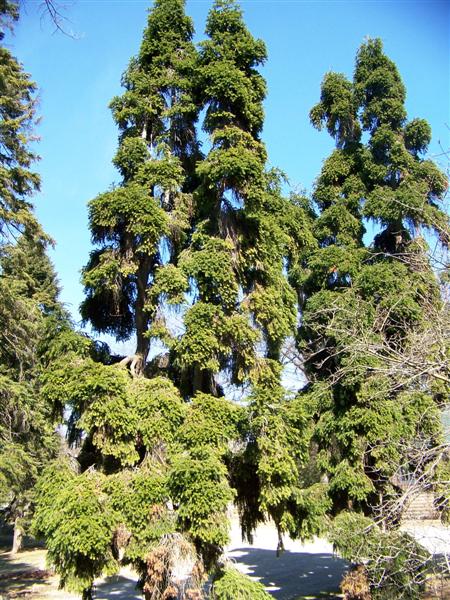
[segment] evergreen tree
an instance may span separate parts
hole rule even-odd
[[[0,46],[0,115],[1,119],[0,144],[0,403],[0,496],[2,505],[8,507],[9,517],[15,524],[13,551],[18,550],[31,512],[34,483],[45,462],[55,455],[59,444],[54,429],[50,407],[44,403],[39,393],[39,377],[51,339],[56,335],[56,323],[68,320],[57,298],[58,292],[55,273],[46,253],[49,238],[44,233],[34,214],[30,196],[39,189],[39,176],[30,169],[37,157],[32,147],[35,118],[35,85],[9,50]],[[17,2],[0,2],[0,19],[2,27],[11,29],[18,16]],[[1,30],[0,40],[4,39],[5,32]]]
[[[82,316],[96,331],[110,333],[122,341],[136,335],[136,352],[128,361],[134,374],[142,374],[149,351],[149,325],[155,321],[157,307],[149,290],[154,282],[156,270],[166,262],[166,253],[172,262],[177,260],[179,249],[189,228],[192,203],[192,167],[198,156],[195,128],[198,110],[193,97],[193,75],[197,52],[192,43],[193,29],[192,22],[184,13],[184,2],[180,0],[156,1],[148,21],[139,55],[133,59],[123,77],[126,93],[112,101],[111,107],[120,131],[119,149],[113,161],[122,175],[122,185],[100,195],[90,203],[90,223],[93,242],[100,247],[93,251],[88,264],[82,273],[87,296],[81,307]]]
[[[11,29],[12,23],[18,19],[18,6],[17,2],[13,1],[5,0],[0,0],[0,26],[6,29],[6,28]],[[2,29],[0,32],[0,39],[4,38],[5,33]]]
[[[227,507],[237,495],[245,532],[250,535],[257,522],[271,514],[281,531],[294,529],[293,514],[305,504],[297,484],[297,465],[303,462],[309,433],[300,404],[286,400],[281,383],[280,349],[285,339],[294,332],[297,314],[296,295],[283,274],[286,260],[299,268],[303,246],[313,243],[308,231],[309,217],[302,202],[282,199],[279,174],[266,171],[266,154],[261,138],[265,84],[257,69],[265,57],[264,44],[249,34],[236,2],[218,0],[208,16],[207,35],[197,58],[191,42],[192,28],[181,0],[154,3],[140,52],[124,75],[126,93],[111,104],[122,134],[115,162],[123,175],[122,185],[94,199],[89,206],[93,239],[98,245],[82,275],[88,293],[81,310],[97,331],[111,332],[121,340],[137,333],[137,354],[118,365],[101,364],[87,355],[57,361],[46,375],[43,396],[50,405],[71,409],[69,428],[74,439],[84,432],[77,468],[66,466],[71,485],[51,475],[58,466],[52,466],[39,485],[35,530],[47,537],[51,558],[65,585],[89,598],[94,578],[104,571],[130,561],[140,570],[142,587],[148,598],[199,594],[205,570],[216,575],[215,598],[226,597],[238,585],[244,598],[263,591],[226,569],[216,569],[228,535]],[[197,112],[206,107],[205,129],[211,136],[212,148],[201,162],[194,129]],[[252,389],[247,408],[237,406],[225,398],[221,381]],[[166,360],[156,359],[144,369],[150,338],[158,338],[167,346]],[[182,307],[184,328],[176,335],[166,312],[170,303]],[[184,593],[174,577],[173,561],[184,564]],[[96,497],[91,502],[84,492],[86,477]],[[86,504],[86,515],[74,509],[79,503]],[[101,531],[89,523],[102,522]],[[312,533],[304,526],[301,536]]]
[[[282,198],[280,174],[266,170],[266,150],[260,139],[264,116],[262,104],[266,91],[265,83],[257,68],[267,58],[263,41],[254,39],[246,27],[239,6],[233,0],[217,0],[209,14],[206,30],[208,37],[201,45],[198,77],[205,114],[204,129],[211,137],[211,149],[197,169],[201,184],[196,194],[196,222],[190,247],[183,253],[180,266],[190,278],[194,302],[185,315],[185,334],[174,345],[176,360],[192,372],[193,393],[198,390],[220,396],[225,394],[218,381],[250,387],[245,450],[232,457],[232,484],[236,486],[243,530],[249,536],[258,521],[270,514],[281,531],[287,529],[286,505],[290,500],[295,507],[294,490],[297,480],[297,462],[303,459],[303,421],[297,407],[287,403],[281,383],[280,348],[295,328],[297,315],[296,295],[283,274],[283,267],[290,254],[292,239],[287,224],[300,226],[299,238],[308,236],[307,219],[302,206]]]
[[[73,485],[51,475],[61,467],[51,466],[39,485],[35,530],[46,537],[52,561],[61,577],[61,584],[90,598],[94,578],[106,569],[117,568],[119,562],[132,562],[142,574],[142,586],[148,598],[175,595],[179,587],[171,566],[176,557],[186,556],[189,580],[181,582],[187,590],[200,591],[204,563],[215,560],[216,548],[227,540],[225,510],[232,497],[221,456],[227,452],[227,442],[237,436],[236,418],[228,402],[219,408],[208,398],[196,399],[188,408],[175,386],[165,377],[132,377],[143,374],[149,347],[149,335],[162,328],[160,303],[178,301],[187,287],[187,276],[180,277],[177,268],[180,252],[187,241],[191,225],[195,176],[193,169],[198,153],[194,126],[199,108],[193,101],[193,71],[196,61],[191,20],[185,17],[183,0],[156,2],[151,12],[138,59],[133,59],[124,77],[126,93],[112,102],[113,112],[121,130],[120,145],[115,161],[123,176],[123,184],[91,201],[90,209],[93,238],[101,247],[92,254],[83,276],[88,296],[81,310],[98,331],[109,331],[121,340],[136,332],[137,354],[118,365],[104,365],[76,349],[69,368],[67,358],[55,362],[45,376],[44,396],[51,405],[72,410],[68,429],[75,440],[82,431],[84,439],[77,461],[81,474],[69,464],[65,469]],[[200,560],[196,555],[202,544],[205,550]],[[86,506],[85,514],[76,509],[80,503]],[[86,479],[92,482],[86,495]],[[199,429],[192,426],[197,418]]]
[[[439,411],[448,393],[448,382],[438,380],[422,369],[408,379],[392,379],[386,366],[390,351],[400,359],[406,354],[411,335],[426,329],[429,315],[442,305],[438,279],[428,260],[426,236],[436,235],[445,246],[448,242],[448,218],[440,204],[447,186],[446,178],[431,161],[422,158],[431,137],[429,125],[421,119],[407,120],[404,106],[405,89],[395,65],[383,52],[381,40],[369,40],[359,49],[352,83],[341,74],[329,73],[324,77],[320,102],[311,111],[312,123],[320,129],[325,126],[336,141],[337,148],[325,163],[316,185],[314,198],[321,211],[314,227],[320,248],[311,254],[308,262],[310,273],[303,286],[307,296],[300,338],[311,383],[303,398],[310,403],[315,423],[315,460],[319,474],[325,475],[334,511],[351,508],[365,512],[388,528],[398,523],[404,504],[396,501],[402,493],[396,482],[404,469],[414,469],[417,477],[434,476],[428,470],[434,458],[413,466],[411,449],[424,443],[429,450],[439,445],[441,433]],[[368,222],[379,229],[370,248],[363,245],[364,224]],[[400,581],[396,597],[411,597]],[[354,539],[355,549],[365,536],[363,529]],[[354,338],[365,341],[355,353]],[[441,351],[437,346],[428,348],[430,356]],[[376,355],[372,349],[381,345],[384,350]],[[388,509],[397,505],[397,512]]]
[[[45,243],[22,236],[15,245],[3,247],[0,258],[0,337],[1,341],[0,362],[0,390],[1,406],[0,429],[0,493],[2,504],[9,506],[10,518],[15,522],[14,551],[20,548],[21,536],[31,512],[34,484],[40,471],[47,461],[55,456],[59,448],[59,436],[55,433],[51,406],[44,401],[40,394],[39,376],[48,362],[48,354],[55,339],[63,327],[68,327],[68,319],[57,298],[58,292],[54,271],[45,251]]]
[[[37,157],[31,146],[33,135],[32,129],[36,119],[35,110],[35,95],[36,87],[15,57],[4,46],[0,46],[0,116],[2,124],[0,135],[1,150],[0,155],[0,243],[7,243],[24,234],[38,238],[46,238],[32,211],[30,196],[39,189],[40,182],[38,174],[30,170]],[[0,6],[1,24],[10,27],[12,22],[18,18],[18,10],[15,2],[3,2]],[[0,42],[4,37],[4,32],[0,30]]]

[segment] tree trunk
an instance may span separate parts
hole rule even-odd
[[[136,347],[136,351],[131,366],[131,372],[133,376],[140,376],[143,374],[150,347],[150,340],[146,335],[148,329],[150,318],[145,309],[146,294],[150,269],[149,261],[147,258],[137,271],[137,294],[135,306]]]
[[[83,590],[82,595],[82,600],[91,600],[93,599],[92,592],[92,586],[88,588]]]
[[[202,369],[197,365],[193,368],[192,387],[192,393],[194,394],[199,391],[204,393],[214,395],[212,396],[218,397],[222,395],[213,373],[206,369]]]
[[[15,554],[21,550],[23,543],[24,532],[21,523],[21,517],[17,516],[14,523],[14,527],[13,542],[11,552],[13,554]]]

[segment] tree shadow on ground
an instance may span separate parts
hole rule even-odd
[[[13,572],[6,578],[0,580],[0,598],[21,598],[37,592],[44,593],[46,589],[50,589],[52,584],[46,572],[44,571],[35,571],[29,572],[19,571],[17,572]]]
[[[45,551],[41,549],[30,549],[28,548],[14,555],[7,551],[0,550],[0,580],[11,575],[23,572],[38,571],[42,571],[45,563]]]
[[[229,556],[245,566],[248,574],[257,578],[265,585],[271,595],[278,600],[296,600],[304,597],[309,598],[338,598],[339,583],[349,566],[347,562],[328,553],[312,553],[285,551],[278,558],[273,550],[256,549],[248,547],[234,549]]]
[[[25,597],[35,591],[42,592],[51,586],[50,578],[53,573],[41,567],[44,562],[42,559],[42,551],[31,551],[28,549],[15,555],[11,555],[10,552],[0,551],[0,597],[7,598],[20,598]],[[32,556],[34,560],[29,559]]]
[[[93,596],[95,600],[114,600],[120,598],[120,600],[142,600],[143,596],[136,588],[136,581],[120,575],[106,578],[102,583],[95,587]]]

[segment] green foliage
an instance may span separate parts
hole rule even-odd
[[[71,407],[75,415],[80,415],[80,419],[73,424],[76,429],[88,432],[93,444],[103,455],[116,458],[124,465],[133,465],[140,460],[139,448],[151,453],[156,448],[171,444],[177,430],[184,418],[185,408],[176,389],[170,381],[161,377],[150,380],[144,379],[133,380],[125,369],[116,365],[105,366],[88,358],[69,365],[64,361],[52,368],[45,376],[43,394],[49,403],[59,406]]]
[[[418,599],[422,597],[423,586],[429,565],[429,554],[423,547],[408,534],[394,530],[386,532],[381,531],[370,519],[359,514],[351,513],[343,513],[334,520],[330,533],[330,537],[335,549],[342,557],[352,561],[364,563],[371,589],[372,597],[377,600],[412,599]]]
[[[209,237],[196,233],[193,238],[193,247],[183,253],[180,258],[180,267],[187,275],[195,280],[199,298],[203,301],[216,305],[222,306],[225,311],[233,309],[237,302],[238,287],[233,269],[233,259],[232,255],[233,247],[230,242],[213,237]]]
[[[246,28],[242,18],[242,13],[235,0],[217,0],[208,16],[206,30],[209,39],[201,44],[200,69],[200,85],[208,105],[204,128],[209,132],[231,125],[238,114],[242,119],[242,128],[255,136],[259,133],[262,127],[263,113],[262,102],[265,96],[265,82],[255,68],[266,60],[266,51],[264,43],[260,40],[255,40]]]
[[[122,174],[123,180],[120,186],[95,198],[90,204],[90,224],[93,242],[98,246],[83,271],[83,280],[87,296],[81,307],[83,321],[90,321],[96,331],[109,333],[124,341],[136,333],[136,357],[131,368],[133,374],[142,374],[149,349],[150,337],[149,330],[154,320],[161,293],[174,302],[180,301],[185,287],[178,279],[176,284],[169,284],[168,278],[163,279],[163,261],[159,251],[164,243],[175,257],[185,239],[191,215],[193,171],[199,152],[194,128],[199,108],[194,100],[194,71],[197,55],[192,43],[193,29],[192,22],[184,13],[184,0],[156,1],[149,16],[139,54],[131,62],[123,77],[124,94],[111,102],[111,110],[120,130],[119,146],[114,162]],[[155,290],[148,291],[155,282]]]
[[[149,198],[144,188],[137,185],[129,185],[100,195],[90,203],[90,219],[93,242],[102,243],[106,242],[113,243],[117,229],[126,222],[125,230],[132,238],[136,238],[135,252],[145,252],[150,254],[155,252],[155,247],[160,237],[166,230],[166,217],[164,212],[153,199]],[[84,283],[89,286],[89,278]]]
[[[208,156],[199,166],[197,170],[198,175],[204,177],[210,189],[223,187],[245,193],[250,185],[258,185],[266,156],[264,147],[249,134],[236,127],[230,125],[212,135],[213,148]]]
[[[79,376],[74,382],[75,395],[69,400],[76,402],[82,415],[76,426],[91,433],[93,444],[106,456],[112,456],[118,459],[125,465],[132,465],[138,460],[139,456],[135,447],[135,441],[137,425],[137,414],[130,409],[127,393],[128,375],[125,370],[91,363],[90,370],[86,364],[80,369]],[[80,386],[80,381],[84,383]]]
[[[330,72],[326,74],[322,83],[320,103],[313,108],[310,113],[311,122],[319,131],[325,124],[329,134],[335,138],[338,147],[344,144],[347,140],[351,141],[359,139],[360,129],[357,120],[357,107],[353,96],[351,83],[342,74]]]
[[[52,410],[41,394],[40,375],[47,364],[48,353],[60,334],[60,327],[69,325],[66,314],[58,300],[58,290],[54,271],[45,251],[45,242],[31,237],[21,236],[14,245],[4,245],[0,250],[0,403],[2,407],[0,419],[0,499],[10,519],[27,527],[32,510],[34,484],[42,467],[57,454],[60,443],[59,437],[55,431]]]
[[[201,393],[197,393],[193,401],[189,406],[186,418],[179,434],[181,442],[185,448],[215,448],[222,452],[227,452],[229,443],[239,438],[240,432],[245,416],[245,410],[228,400]]]
[[[380,39],[370,39],[360,47],[356,59],[354,82],[355,96],[359,103],[363,105],[362,121],[364,128],[372,131],[376,128],[385,124],[394,130],[399,129],[403,124],[406,118],[406,112],[404,106],[406,91],[395,64],[383,53],[383,47]]]
[[[264,287],[257,285],[250,296],[250,307],[255,313],[258,324],[262,327],[271,346],[273,352],[275,348],[279,350],[283,342],[289,335],[293,333],[297,322],[297,316],[295,308],[296,298],[295,293],[291,287],[284,278],[280,277],[276,285],[268,286]]]
[[[328,485],[321,483],[316,483],[304,488],[298,487],[294,489],[290,500],[288,504],[288,509],[283,516],[280,524],[283,531],[287,531],[292,538],[306,541],[314,538],[314,536],[327,536],[329,529],[329,515],[332,508],[332,502],[328,490]]]
[[[168,498],[167,477],[156,469],[144,464],[139,470],[124,470],[116,474],[111,475],[104,480],[103,490],[108,496],[108,506],[112,512],[115,525],[114,534],[115,545],[118,551],[123,550],[123,559],[128,560],[139,566],[149,553],[159,542],[162,536],[173,531],[175,527],[174,516],[170,514],[166,507]]]
[[[158,590],[180,540],[197,551],[207,570],[213,571],[228,536],[227,506],[235,499],[247,538],[258,523],[272,517],[279,531],[303,539],[326,532],[332,515],[337,515],[331,536],[343,557],[366,559],[375,595],[386,599],[403,587],[412,599],[421,585],[410,574],[422,568],[424,556],[408,537],[395,531],[380,532],[368,517],[340,512],[349,506],[370,515],[375,502],[396,496],[393,478],[408,458],[408,444],[425,439],[431,449],[440,440],[439,407],[447,388],[432,386],[425,376],[401,385],[382,369],[388,356],[401,356],[411,343],[411,333],[426,327],[427,307],[440,305],[439,287],[425,256],[425,243],[416,237],[422,227],[446,242],[448,219],[440,205],[447,184],[442,172],[422,157],[432,136],[425,120],[406,121],[405,90],[395,65],[384,55],[380,40],[367,40],[358,53],[353,81],[333,72],[325,75],[319,103],[310,111],[313,125],[332,134],[338,147],[325,162],[314,191],[313,203],[299,196],[282,197],[283,173],[266,169],[266,149],[260,140],[266,84],[257,69],[266,59],[265,45],[250,34],[235,0],[216,0],[207,20],[207,37],[197,53],[192,43],[193,27],[181,0],[155,0],[140,49],[123,76],[124,94],[112,100],[111,108],[121,134],[114,163],[122,175],[121,184],[90,201],[90,227],[95,248],[82,274],[87,296],[80,311],[97,331],[111,333],[121,341],[136,335],[136,352],[119,365],[62,326],[60,340],[43,353],[47,367],[42,379],[43,402],[60,414],[70,407],[69,434],[83,440],[79,460],[81,475],[58,465],[45,472],[38,486],[36,529],[47,537],[50,557],[68,587],[88,594],[94,577],[122,562],[132,562],[145,575],[147,590]],[[213,598],[268,598],[262,587],[225,566],[213,584]],[[282,352],[294,338],[305,365],[309,386],[293,398],[282,387]],[[29,299],[39,300],[42,312],[53,311],[51,294],[22,282],[29,294],[17,309],[32,316],[16,338],[36,337],[42,315],[30,311]],[[195,123],[201,110],[212,147],[203,159],[196,138]],[[228,383],[248,391],[245,405],[237,405],[223,397]],[[151,338],[160,338],[168,351],[145,368]],[[27,389],[7,382],[5,395],[20,406]],[[367,219],[382,229],[369,249],[363,243]],[[11,445],[0,466],[5,474],[21,450]],[[168,317],[168,305],[176,305],[183,322],[176,332]],[[16,479],[23,481],[28,468],[25,457]],[[374,582],[386,575],[389,582],[378,590]],[[400,546],[400,552],[388,560],[390,548]],[[35,271],[33,280],[47,279]]]
[[[156,302],[153,298],[166,300],[170,304],[180,304],[184,301],[188,286],[188,282],[186,276],[181,269],[171,264],[167,264],[158,268],[155,274],[155,280],[150,292],[152,302]]]
[[[227,471],[216,450],[205,446],[197,446],[186,452],[174,455],[169,477],[169,487],[171,495],[178,507],[177,513],[178,527],[192,536],[198,547],[207,550],[209,546],[222,548],[228,541],[228,522],[226,511],[229,503],[233,500],[234,494],[227,480]]]
[[[213,583],[211,594],[211,599],[218,600],[267,600],[272,597],[265,591],[263,584],[239,572],[236,568],[229,566],[225,566]]]
[[[206,369],[216,373],[227,364],[227,358],[232,358],[234,363],[231,368],[238,379],[253,366],[255,353],[254,346],[259,337],[258,332],[251,327],[245,314],[235,314],[228,316],[216,305],[199,301],[186,312],[184,320],[186,330],[176,347],[179,362],[183,365],[190,366],[198,366],[202,369]]]
[[[0,157],[0,240],[4,243],[13,239],[22,233],[37,239],[47,239],[32,211],[32,206],[29,197],[39,189],[40,181],[38,174],[29,169],[37,159],[37,155],[29,148],[32,137],[32,128],[35,123],[35,94],[36,86],[14,56],[6,48],[0,47],[0,113],[2,124],[0,139],[3,150]],[[17,18],[17,6],[8,2],[4,8],[3,14],[9,14]]]
[[[112,555],[112,538],[113,514],[108,508],[105,496],[102,492],[102,484],[104,477],[97,473],[88,471],[81,475],[76,475],[68,464],[54,463],[44,471],[37,486],[36,497],[37,506],[34,521],[34,529],[36,533],[46,537],[48,552],[48,559],[60,576],[61,586],[71,591],[85,594],[90,591],[95,578],[106,572],[113,573],[117,567]]]
[[[445,245],[448,232],[448,218],[440,205],[446,185],[444,174],[421,157],[432,137],[428,124],[419,118],[408,123],[404,106],[405,89],[395,65],[383,52],[381,40],[369,40],[361,46],[357,56],[353,81],[348,81],[342,74],[328,73],[324,78],[320,101],[310,113],[313,125],[320,129],[326,127],[336,141],[337,148],[325,162],[314,191],[314,199],[322,212],[312,226],[320,244],[307,257],[308,276],[298,281],[306,298],[297,345],[306,357],[307,374],[311,382],[308,397],[313,400],[315,426],[313,441],[318,444],[317,467],[327,475],[334,512],[348,505],[363,506],[369,515],[375,496],[392,493],[390,478],[408,461],[406,449],[418,439],[427,439],[432,447],[440,437],[440,426],[436,418],[439,396],[434,393],[432,380],[417,371],[417,379],[400,382],[388,372],[394,356],[400,370],[403,359],[406,366],[413,350],[409,340],[423,330],[432,306],[437,310],[441,303],[437,281],[426,256],[427,249],[419,236],[421,228],[431,230]],[[376,221],[382,228],[370,249],[363,248],[364,219]],[[331,386],[325,395],[322,382]]]
[[[200,302],[189,309],[186,313],[184,321],[186,329],[185,333],[177,346],[177,352],[185,365],[193,365],[198,364],[203,369],[208,369],[214,373],[218,372],[220,367],[219,356],[220,350],[225,351],[226,347],[222,343],[220,338],[224,328],[224,323],[225,317],[221,309],[212,304],[207,304]]]
[[[18,3],[14,0],[0,0],[0,25],[5,28],[11,28],[13,22],[17,20],[19,15],[19,10]],[[2,40],[5,34],[3,30],[0,33],[0,40]]]
[[[16,382],[9,377],[0,375],[0,398],[3,410],[3,415],[0,424],[0,497],[3,503],[7,505],[12,502],[26,505],[31,497],[32,489],[41,468],[58,451],[59,443],[52,426],[51,414],[48,408],[39,396],[36,388],[30,383]]]
[[[128,387],[130,410],[135,413],[137,421],[136,430],[142,444],[148,452],[171,445],[177,440],[180,427],[184,422],[187,410],[176,387],[168,380],[162,377],[157,377],[152,379],[145,379],[141,378],[130,381]]]

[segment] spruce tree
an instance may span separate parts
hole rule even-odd
[[[334,512],[352,508],[370,515],[386,529],[397,524],[405,503],[395,502],[402,494],[397,482],[405,468],[416,470],[415,476],[432,478],[431,465],[434,459],[412,464],[413,449],[424,443],[432,456],[432,447],[439,447],[441,432],[439,413],[444,398],[448,396],[448,385],[422,369],[407,379],[392,379],[386,365],[392,351],[401,361],[413,336],[426,328],[429,315],[442,305],[438,278],[429,261],[427,239],[434,235],[446,246],[448,242],[448,218],[441,203],[448,184],[445,177],[433,163],[423,157],[431,137],[430,126],[422,119],[407,120],[404,104],[406,92],[395,64],[384,54],[380,40],[369,40],[361,46],[357,56],[353,81],[340,74],[328,73],[323,80],[320,102],[311,111],[312,123],[320,129],[324,126],[335,139],[337,148],[325,163],[316,185],[314,198],[321,211],[314,228],[320,246],[308,259],[310,274],[303,287],[307,297],[300,336],[310,382],[303,398],[310,403],[315,426],[315,459],[318,473],[326,477]],[[394,573],[386,588],[394,584],[400,597],[409,597],[410,590]],[[371,245],[365,248],[363,239],[366,223],[378,230]],[[354,553],[364,534],[364,526],[358,534],[352,533]],[[440,346],[429,347],[429,354],[439,353]],[[384,350],[374,354],[373,349],[381,346]],[[344,553],[349,557],[352,553],[346,546]]]
[[[80,309],[85,321],[90,321],[95,331],[111,333],[120,341],[136,335],[136,352],[128,360],[135,375],[142,374],[149,352],[149,325],[155,321],[157,307],[149,290],[155,280],[155,272],[166,262],[175,261],[189,227],[192,203],[192,168],[198,155],[195,128],[198,110],[193,97],[193,80],[196,52],[192,43],[193,29],[192,22],[184,13],[184,2],[180,0],[156,1],[148,21],[139,55],[132,59],[123,77],[125,93],[111,102],[111,110],[120,130],[119,148],[113,161],[123,177],[121,184],[91,201],[89,209],[92,238],[98,249],[94,250],[83,272],[83,279],[87,296]]]
[[[239,411],[224,400],[219,407],[209,398],[197,398],[188,406],[168,377],[142,377],[151,337],[164,328],[163,303],[180,302],[187,287],[187,275],[179,272],[180,250],[188,243],[193,215],[192,190],[197,179],[193,170],[198,153],[194,125],[199,107],[192,101],[196,53],[191,41],[193,30],[191,22],[184,14],[183,0],[156,2],[151,12],[138,59],[133,59],[124,77],[126,93],[112,102],[113,112],[121,130],[120,145],[115,161],[123,176],[123,184],[91,201],[90,210],[93,239],[101,246],[92,256],[83,276],[88,296],[81,309],[97,331],[109,331],[121,339],[137,333],[136,355],[117,365],[105,365],[76,349],[63,359],[55,362],[45,376],[44,397],[52,405],[72,412],[68,424],[72,439],[84,438],[76,463],[63,466],[64,477],[54,477],[62,465],[51,465],[39,482],[35,530],[47,539],[50,558],[61,578],[61,584],[90,599],[94,577],[131,561],[141,574],[141,585],[148,598],[182,594],[181,589],[199,594],[205,566],[210,568],[227,538],[226,509],[233,496],[221,458],[227,452],[228,442],[238,436]],[[186,566],[186,579],[177,582],[175,559]]]
[[[304,460],[307,432],[300,405],[288,401],[281,383],[280,352],[283,344],[295,329],[297,317],[297,296],[284,275],[285,261],[294,260],[294,241],[299,242],[298,255],[305,245],[312,244],[307,212],[301,203],[283,198],[281,192],[281,174],[266,168],[267,153],[260,138],[264,114],[262,105],[266,92],[265,82],[257,69],[266,59],[265,44],[251,35],[245,24],[238,4],[232,0],[216,0],[208,16],[206,30],[208,39],[201,43],[198,75],[202,104],[205,109],[204,129],[211,137],[211,150],[197,168],[200,184],[195,196],[196,220],[190,247],[182,255],[179,266],[190,278],[194,302],[185,315],[185,332],[174,346],[176,360],[192,372],[193,393],[198,390],[221,397],[225,392],[221,382],[249,388],[244,449],[225,458],[231,467],[232,483],[236,490],[243,532],[249,537],[257,523],[270,515],[281,532],[288,530],[298,535],[292,515],[297,509],[298,467]]]
[[[67,321],[67,317],[58,299],[58,288],[53,267],[46,253],[50,239],[43,231],[34,214],[30,196],[39,189],[39,175],[31,170],[37,156],[32,148],[35,113],[35,85],[14,56],[2,45],[0,49],[0,115],[1,119],[0,144],[0,399],[1,406],[0,425],[0,493],[2,505],[8,508],[9,519],[15,523],[13,551],[20,549],[23,532],[32,511],[33,487],[39,472],[46,461],[55,456],[58,449],[58,438],[54,430],[51,408],[41,399],[39,377],[46,360],[45,356],[60,324]],[[18,15],[17,2],[0,2],[0,20],[2,27],[11,28]],[[0,31],[0,41],[4,40],[4,31]]]
[[[23,234],[40,238],[46,238],[33,212],[30,197],[39,190],[40,180],[38,174],[32,170],[32,165],[38,158],[31,145],[33,138],[33,127],[36,121],[35,108],[36,100],[35,96],[36,86],[10,51],[1,44],[0,49],[0,116],[2,124],[0,135],[1,150],[0,155],[0,244],[9,243]],[[12,24],[18,17],[17,3],[4,1],[0,7],[1,25],[11,28]],[[0,31],[0,42],[4,37],[4,31]]]
[[[51,559],[66,586],[90,598],[94,578],[129,561],[141,572],[141,584],[147,598],[200,594],[206,570],[216,578],[215,597],[227,597],[239,586],[244,597],[265,592],[227,569],[217,568],[228,537],[227,507],[235,499],[240,509],[243,528],[249,537],[257,522],[272,515],[279,529],[306,536],[311,530],[298,528],[293,516],[305,503],[297,483],[298,466],[304,461],[309,433],[300,403],[286,399],[281,383],[280,351],[285,339],[296,330],[297,296],[284,275],[285,261],[299,269],[304,245],[313,244],[308,228],[310,217],[301,201],[282,199],[280,175],[266,169],[266,151],[260,139],[266,83],[256,69],[265,59],[264,43],[250,36],[236,2],[219,0],[209,13],[206,39],[197,58],[191,42],[192,27],[181,0],[154,3],[140,52],[124,75],[125,95],[112,101],[113,112],[122,134],[115,161],[123,176],[122,184],[89,203],[93,240],[98,244],[83,275],[87,296],[81,310],[97,331],[111,332],[120,340],[137,333],[137,354],[115,365],[105,364],[77,351],[54,363],[46,375],[43,395],[49,404],[72,411],[68,429],[83,442],[75,465],[65,464],[61,478],[54,475],[62,466],[51,465],[39,483],[35,530],[46,537]],[[211,137],[211,150],[201,161],[194,130],[196,115],[205,107],[205,130]],[[228,383],[251,390],[244,408],[224,396]],[[166,345],[165,355],[145,364],[152,337]],[[179,305],[183,319],[183,331],[174,332],[167,306]],[[174,561],[183,562],[184,581],[174,579]],[[87,508],[83,515],[75,508],[81,504]]]

